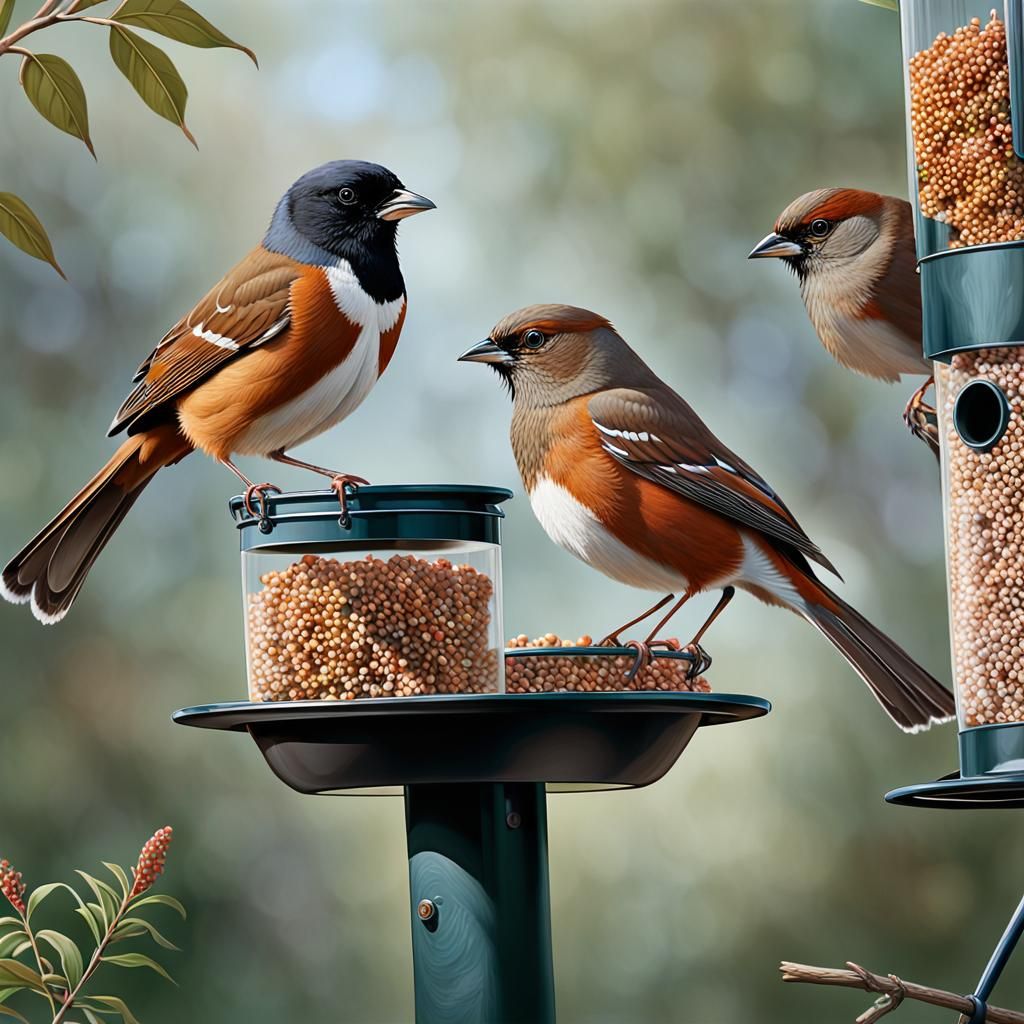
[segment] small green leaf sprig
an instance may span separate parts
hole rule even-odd
[[[106,1024],[105,1018],[119,1018],[126,1024],[140,1024],[121,997],[95,994],[88,987],[103,964],[128,968],[146,967],[172,982],[170,975],[156,960],[141,952],[111,953],[111,947],[128,940],[145,938],[168,950],[178,949],[145,917],[156,904],[172,908],[184,918],[186,913],[181,903],[169,895],[149,892],[165,866],[173,829],[164,826],[146,842],[130,875],[118,864],[103,862],[115,881],[113,885],[82,871],[77,872],[90,889],[85,899],[72,886],[59,882],[39,886],[27,895],[22,875],[6,860],[0,861],[0,893],[14,910],[14,915],[0,917],[0,1018],[30,1024],[30,1019],[8,1004],[12,998],[33,995],[46,1004],[50,1024],[73,1024],[71,1013],[91,1024]],[[75,912],[84,920],[93,941],[91,953],[79,946],[72,938],[51,929],[38,929],[31,919],[45,899],[59,889],[71,894],[76,904]]]
[[[84,12],[109,0],[45,0],[33,18],[9,32],[15,0],[0,0],[0,55],[16,54],[22,57],[19,81],[28,99],[43,118],[62,131],[82,141],[95,159],[96,153],[90,134],[86,94],[80,78],[68,62],[55,54],[33,52],[20,44],[25,38],[38,31],[60,23],[84,23],[109,28],[109,50],[114,63],[150,110],[177,126],[194,146],[198,145],[185,120],[188,90],[169,55],[133,30],[148,31],[190,46],[201,48],[233,48],[246,54],[256,64],[255,52],[224,34],[183,0],[121,0],[107,18]],[[12,193],[0,191],[0,233],[25,253],[46,262],[64,277],[42,222],[23,200]]]

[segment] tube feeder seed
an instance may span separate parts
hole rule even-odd
[[[340,522],[333,491],[269,495],[260,517],[248,516],[239,497],[229,503],[241,540],[249,700],[182,709],[172,717],[182,725],[249,733],[274,774],[293,790],[307,794],[403,795],[405,805],[416,1024],[548,1024],[555,1019],[547,850],[547,792],[641,787],[658,780],[672,767],[699,728],[757,718],[771,710],[767,700],[745,695],[655,690],[600,692],[505,692],[505,658],[607,660],[609,666],[634,658],[629,648],[593,647],[504,649],[501,613],[500,507],[512,493],[496,487],[441,485],[362,486],[351,495],[346,523]],[[654,657],[685,674],[690,654],[658,651]]]

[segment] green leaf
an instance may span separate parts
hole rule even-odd
[[[170,907],[178,912],[184,920],[187,916],[184,906],[178,900],[171,896],[161,893],[157,893],[135,901],[131,903],[132,908],[136,909],[143,906],[151,904],[158,904]]]
[[[176,984],[163,967],[151,958],[141,953],[128,953],[110,956],[101,957],[102,962],[129,968],[146,967],[154,971],[172,983]]]
[[[85,920],[97,945],[101,942],[101,927],[97,922],[102,916],[102,912],[98,905],[91,904],[87,905],[75,889],[65,883],[61,883],[66,890],[72,895],[78,905],[74,912]],[[88,907],[92,906],[99,914],[99,919],[94,914]],[[104,931],[106,927],[104,923],[102,927]]]
[[[89,928],[94,940],[98,946],[101,941],[101,926],[98,922],[98,917],[102,916],[99,906],[91,903],[88,907],[80,907],[75,909],[75,913],[79,915],[86,923]],[[91,909],[95,907],[95,912]]]
[[[41,991],[45,991],[42,979],[38,973],[20,962],[12,959],[0,959],[0,985],[6,986],[15,985],[32,988]]]
[[[105,0],[77,0],[77,3],[73,3],[71,7],[68,9],[67,13],[77,13],[81,11],[98,5],[107,1]]]
[[[30,895],[27,905],[26,918],[30,920],[33,913],[43,901],[55,890],[62,887],[62,883],[49,883],[34,889]]]
[[[8,916],[0,918],[0,927],[6,927],[10,926],[21,927],[22,923],[19,918],[11,916]]]
[[[121,887],[122,891],[122,897],[126,897],[130,891],[131,887],[129,883],[127,875],[121,866],[117,864],[108,862],[102,862],[107,869],[114,875]]]
[[[83,86],[76,73],[67,61],[53,54],[28,54],[21,63],[20,82],[29,100],[41,115],[59,129],[83,141],[95,159],[96,154],[89,134],[87,103]]]
[[[169,950],[180,951],[178,947],[167,939],[149,922],[141,918],[128,917],[123,919],[115,933],[115,937],[124,938],[133,937],[127,934],[121,935],[121,929],[132,930],[136,936],[147,932],[157,944]]]
[[[76,873],[80,875],[87,883],[97,899],[98,905],[96,909],[100,911],[100,918],[102,922],[102,928],[104,932],[115,916],[119,902],[112,888],[107,884],[83,871],[76,869]]]
[[[18,1012],[7,1006],[0,1005],[0,1016],[12,1018],[25,1024],[29,1024],[28,1020]]]
[[[66,276],[56,260],[53,252],[52,245],[41,223],[31,209],[19,197],[7,192],[0,192],[0,232],[14,245],[31,256],[49,263],[62,277]]]
[[[12,955],[13,951],[25,941],[27,941],[26,934],[22,928],[18,930],[10,932],[0,938],[0,957],[6,957]]]
[[[97,1002],[110,1007],[120,1014],[126,1024],[139,1024],[139,1022],[122,999],[112,996],[90,996],[89,1000],[93,1002]]]
[[[16,0],[4,0],[0,5],[0,36],[3,36],[6,32],[10,22]]]
[[[22,991],[23,986],[19,985],[20,986],[12,987],[0,988],[0,1003],[4,1003],[10,996],[19,991]]]
[[[862,0],[862,2],[875,6],[894,11],[898,11],[898,4],[897,0]]]
[[[256,55],[252,50],[228,37],[182,0],[125,0],[111,16],[112,20],[137,28],[150,30],[181,43],[200,48],[234,48],[246,54],[258,66]]]
[[[188,139],[197,147],[195,139],[185,124],[185,111],[187,100],[187,87],[169,58],[162,50],[123,27],[115,26],[111,28],[109,43],[112,59],[142,99],[155,113],[179,126]]]
[[[62,966],[71,988],[75,987],[81,979],[84,968],[82,956],[76,944],[66,936],[53,930],[42,930],[37,933],[37,938],[46,942],[59,954]]]

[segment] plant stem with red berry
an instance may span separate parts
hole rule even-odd
[[[160,904],[171,907],[185,917],[184,907],[170,895],[149,893],[164,867],[173,831],[168,827],[158,830],[144,846],[130,876],[119,865],[104,862],[118,888],[79,870],[95,901],[83,899],[75,889],[63,883],[53,883],[36,888],[25,903],[25,882],[7,861],[0,861],[0,893],[10,904],[18,916],[0,918],[0,1016],[30,1024],[28,1018],[7,1004],[10,998],[23,991],[47,999],[51,1024],[64,1024],[73,1007],[91,1024],[101,1024],[100,1014],[120,1016],[125,1024],[137,1024],[135,1017],[120,997],[86,993],[85,989],[103,964],[125,967],[147,967],[172,981],[160,963],[140,952],[110,954],[109,948],[120,941],[147,937],[166,949],[178,949],[143,916],[144,908]],[[95,944],[87,961],[73,939],[50,929],[34,930],[30,919],[46,897],[61,887],[72,895],[78,905],[74,911],[87,923]],[[54,949],[60,962],[60,971],[41,952],[41,942]],[[35,962],[34,969],[23,961],[31,950]]]

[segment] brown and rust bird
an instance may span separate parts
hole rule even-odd
[[[308,172],[292,185],[278,204],[264,239],[162,338],[134,375],[135,386],[115,416],[108,435],[128,434],[110,460],[3,570],[0,592],[9,602],[29,603],[35,617],[46,624],[61,620],[75,600],[89,570],[127,512],[156,473],[198,449],[230,469],[245,486],[247,507],[277,487],[253,483],[232,463],[232,455],[257,455],[329,477],[344,510],[345,488],[366,481],[293,458],[288,450],[322,433],[349,415],[366,397],[393,356],[406,313],[406,294],[396,249],[397,221],[435,206],[431,201],[410,191],[387,168],[361,161],[333,161]]]
[[[462,355],[460,360],[490,364],[511,390],[514,407],[511,430],[513,450],[535,514],[552,540],[618,582],[671,595],[605,639],[616,643],[620,632],[648,617],[680,595],[643,644],[674,643],[655,639],[661,629],[686,601],[700,592],[722,590],[722,599],[688,646],[700,670],[704,657],[698,641],[739,587],[767,603],[791,609],[819,629],[861,676],[890,717],[904,730],[915,731],[954,716],[954,696],[894,643],[815,577],[810,560],[834,571],[827,558],[807,536],[774,490],[746,463],[719,441],[692,409],[645,364],[602,315],[564,304],[527,307],[501,320],[486,339]]]
[[[815,190],[796,198],[780,215],[773,231],[754,248],[747,258],[780,258],[795,272],[809,317],[824,347],[843,365],[869,377],[896,383],[903,375],[925,375],[926,380],[912,395],[903,414],[909,428],[938,454],[938,430],[934,409],[924,404],[923,397],[932,382],[932,367],[922,352],[922,316],[912,208],[906,200],[845,187]]]

